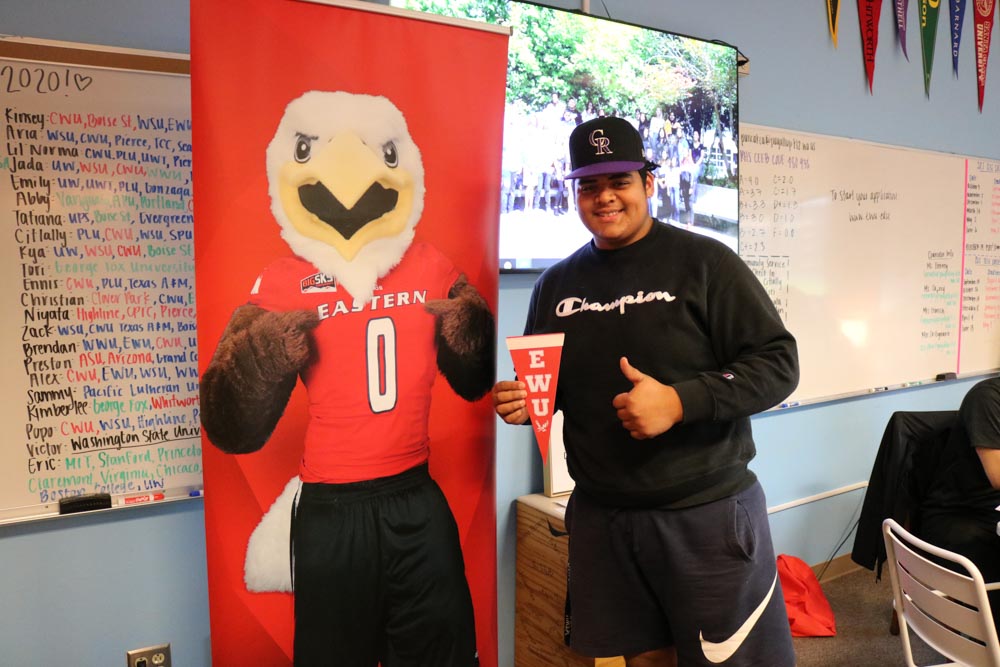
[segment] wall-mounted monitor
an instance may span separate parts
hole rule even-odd
[[[597,115],[616,115],[629,119],[642,134],[648,159],[659,164],[650,206],[654,218],[716,238],[738,251],[738,80],[737,49],[733,46],[575,12],[519,1],[493,0],[393,0],[395,5],[510,25],[512,30],[509,50],[500,206],[499,263],[501,272],[540,271],[571,253],[591,238],[575,212],[572,183],[563,177],[568,170],[567,139],[574,126]],[[474,113],[474,100],[467,109],[459,113]]]

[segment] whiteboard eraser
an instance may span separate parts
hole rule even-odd
[[[66,514],[112,508],[111,497],[109,493],[92,493],[63,498],[59,500],[59,514]]]
[[[957,379],[957,374],[953,372],[948,372],[946,373],[941,373],[936,375],[935,380],[940,381],[952,380]]]

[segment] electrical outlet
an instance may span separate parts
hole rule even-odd
[[[171,667],[170,643],[131,650],[126,652],[127,663],[127,667]]]

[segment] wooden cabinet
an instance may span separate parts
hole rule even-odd
[[[565,505],[569,495],[551,498],[538,494],[520,497],[517,502],[516,589],[515,630],[515,667],[625,667],[622,658],[586,658],[571,651],[563,642],[568,543],[564,522]]]

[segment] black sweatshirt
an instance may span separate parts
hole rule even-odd
[[[600,250],[591,242],[543,273],[533,288],[525,334],[566,332],[555,406],[564,412],[564,436],[569,470],[578,488],[599,501],[612,506],[684,507],[720,499],[749,487],[757,479],[747,466],[755,454],[749,416],[774,406],[794,390],[799,379],[796,345],[758,279],[736,254],[718,241],[656,222],[649,234],[637,242],[618,250]],[[619,359],[625,355],[634,368],[677,390],[684,409],[684,421],[656,438],[635,441],[622,425],[611,402],[615,395],[633,388],[620,370]]]

